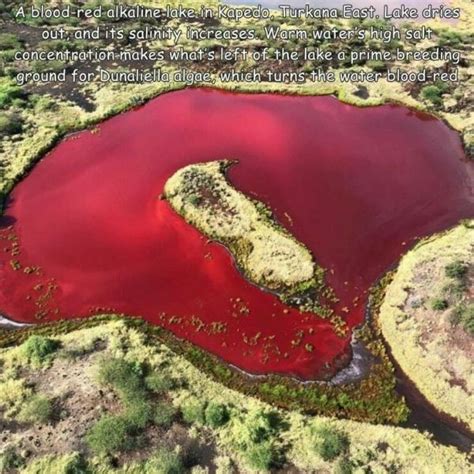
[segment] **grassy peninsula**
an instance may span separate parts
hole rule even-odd
[[[249,198],[234,188],[228,181],[226,175],[228,168],[236,163],[229,159],[213,162],[189,165],[179,170],[167,180],[164,190],[164,196],[176,211],[208,237],[222,243],[230,250],[242,272],[249,280],[262,287],[275,291],[284,299],[301,296],[305,292],[314,294],[324,289],[324,270],[315,263],[309,250],[276,222],[270,209],[263,203]]]

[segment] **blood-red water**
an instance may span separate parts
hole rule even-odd
[[[350,337],[338,337],[329,322],[285,306],[272,295],[243,280],[226,249],[207,240],[172,211],[166,202],[158,199],[166,180],[178,169],[190,163],[229,158],[241,161],[229,173],[235,187],[271,205],[282,224],[311,249],[319,263],[328,268],[328,281],[342,302],[336,307],[351,328],[363,320],[363,304],[370,286],[382,272],[395,263],[416,237],[426,235],[455,224],[459,219],[474,215],[473,187],[459,137],[438,120],[399,106],[360,108],[342,104],[332,97],[297,97],[224,93],[204,88],[168,93],[139,108],[103,122],[96,133],[86,131],[67,138],[37,164],[29,176],[14,189],[1,225],[0,311],[14,320],[30,322],[76,317],[111,311],[139,316],[166,328],[245,370],[255,373],[279,372],[312,379],[347,349]]]

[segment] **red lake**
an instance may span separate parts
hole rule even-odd
[[[322,375],[349,346],[351,335],[337,336],[328,320],[285,306],[277,298],[246,281],[238,272],[227,249],[209,241],[158,198],[167,179],[178,169],[191,163],[230,158],[240,161],[230,170],[229,179],[237,189],[270,205],[280,223],[311,250],[317,262],[327,269],[327,280],[341,302],[334,308],[352,329],[363,321],[368,289],[420,237],[440,231],[474,214],[474,195],[471,171],[457,134],[436,118],[395,105],[359,108],[341,103],[333,97],[299,97],[270,94],[236,94],[207,89],[189,89],[163,95],[138,108],[103,122],[93,131],[85,131],[69,136],[44,157],[10,195],[0,229],[0,312],[12,320],[32,323],[115,312],[141,317],[165,328],[246,371],[253,373],[283,373],[309,380]]]

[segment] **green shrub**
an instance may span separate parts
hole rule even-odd
[[[474,335],[474,303],[467,304],[461,304],[454,308],[450,316],[450,320],[453,325],[460,325],[469,335]]]
[[[245,422],[246,433],[243,433],[243,441],[249,443],[247,444],[260,443],[266,441],[278,431],[279,420],[275,413],[259,411],[250,416]]]
[[[455,300],[456,301],[460,300],[463,297],[467,290],[467,286],[465,281],[461,280],[455,280],[450,282],[443,287],[443,294],[447,297]]]
[[[371,60],[366,63],[367,67],[368,67],[373,70],[379,72],[383,72],[387,70],[387,65],[385,62],[376,60]]]
[[[190,400],[183,404],[181,409],[183,418],[185,422],[189,423],[193,423],[204,424],[205,422],[205,403],[199,400]]]
[[[205,410],[205,420],[206,424],[214,428],[220,427],[227,423],[229,419],[229,414],[227,409],[225,405],[213,403],[211,401]]]
[[[21,43],[17,37],[16,35],[9,33],[1,33],[0,36],[0,50],[18,49],[21,47]]]
[[[10,79],[6,78],[0,78],[0,109],[4,109],[10,105],[14,99],[23,98],[25,95],[21,87],[16,84],[15,82]]]
[[[31,62],[30,66],[32,71],[36,73],[51,72],[59,72],[67,67],[67,63],[63,61],[58,60],[44,61],[36,60]]]
[[[19,115],[14,113],[8,113],[0,112],[0,137],[5,136],[14,135],[22,132],[23,127],[23,123]]]
[[[123,401],[131,401],[135,399],[143,399],[145,396],[145,387],[143,381],[143,374],[140,366],[126,361],[123,359],[111,358],[109,359],[103,359],[99,364],[99,368],[97,376],[99,383],[110,386],[117,391]]]
[[[158,394],[163,394],[171,390],[174,386],[173,380],[169,376],[156,373],[153,373],[145,378],[145,384],[148,389]]]
[[[147,472],[159,474],[181,474],[185,472],[182,460],[179,454],[173,451],[171,451],[165,448],[160,448],[152,458],[146,462],[144,472]]]
[[[438,33],[438,42],[439,46],[449,46],[453,47],[460,46],[463,42],[464,38],[462,34],[458,32],[451,30],[443,30]]]
[[[153,420],[155,425],[167,428],[171,425],[174,420],[176,416],[177,410],[170,403],[161,402],[156,405],[155,410],[155,414]]]
[[[129,425],[129,431],[140,429],[144,429],[149,422],[153,416],[152,409],[148,401],[139,399],[135,399],[127,403],[127,406],[123,416],[126,417],[127,421]]]
[[[35,423],[45,423],[51,418],[52,412],[52,405],[50,400],[46,397],[42,395],[34,395],[27,399],[24,403],[21,409],[16,418],[20,421],[24,422]]]
[[[448,300],[440,298],[436,298],[432,300],[431,305],[432,309],[438,311],[442,311],[446,310],[449,306]]]
[[[249,466],[253,468],[260,471],[267,471],[275,465],[276,461],[275,451],[269,441],[264,443],[251,445],[244,453],[244,456]]]
[[[87,468],[87,465],[79,453],[74,452],[69,454],[59,455],[49,455],[33,460],[27,467],[22,470],[22,474],[77,474],[84,474],[90,472]]]
[[[50,360],[59,347],[59,342],[55,340],[38,335],[31,335],[22,345],[23,352],[28,360],[28,361],[38,365],[50,361]]]
[[[4,450],[0,452],[0,473],[9,472],[13,470],[21,468],[24,464],[23,458],[19,455],[13,447],[7,446]]]
[[[342,457],[337,463],[335,467],[335,474],[351,474],[354,470],[354,468],[351,461],[346,457]]]
[[[349,444],[348,438],[345,434],[327,427],[323,427],[314,431],[315,438],[314,448],[315,452],[325,461],[330,461],[347,451]]]
[[[447,277],[460,280],[464,278],[466,275],[468,271],[468,266],[463,262],[458,260],[447,265],[446,265],[445,269],[445,273]]]
[[[90,449],[96,454],[104,454],[113,453],[121,450],[126,449],[130,446],[129,435],[129,425],[128,420],[121,416],[105,415],[90,429],[85,438]]]
[[[442,94],[442,90],[438,87],[434,85],[426,85],[428,86],[424,86],[421,90],[421,96],[424,100],[428,101],[437,106],[439,106],[443,105]]]

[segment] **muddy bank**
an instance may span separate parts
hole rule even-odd
[[[10,320],[5,317],[0,315],[0,329],[4,329],[11,330],[17,329],[25,327],[30,326],[30,324],[24,323],[20,323]]]

